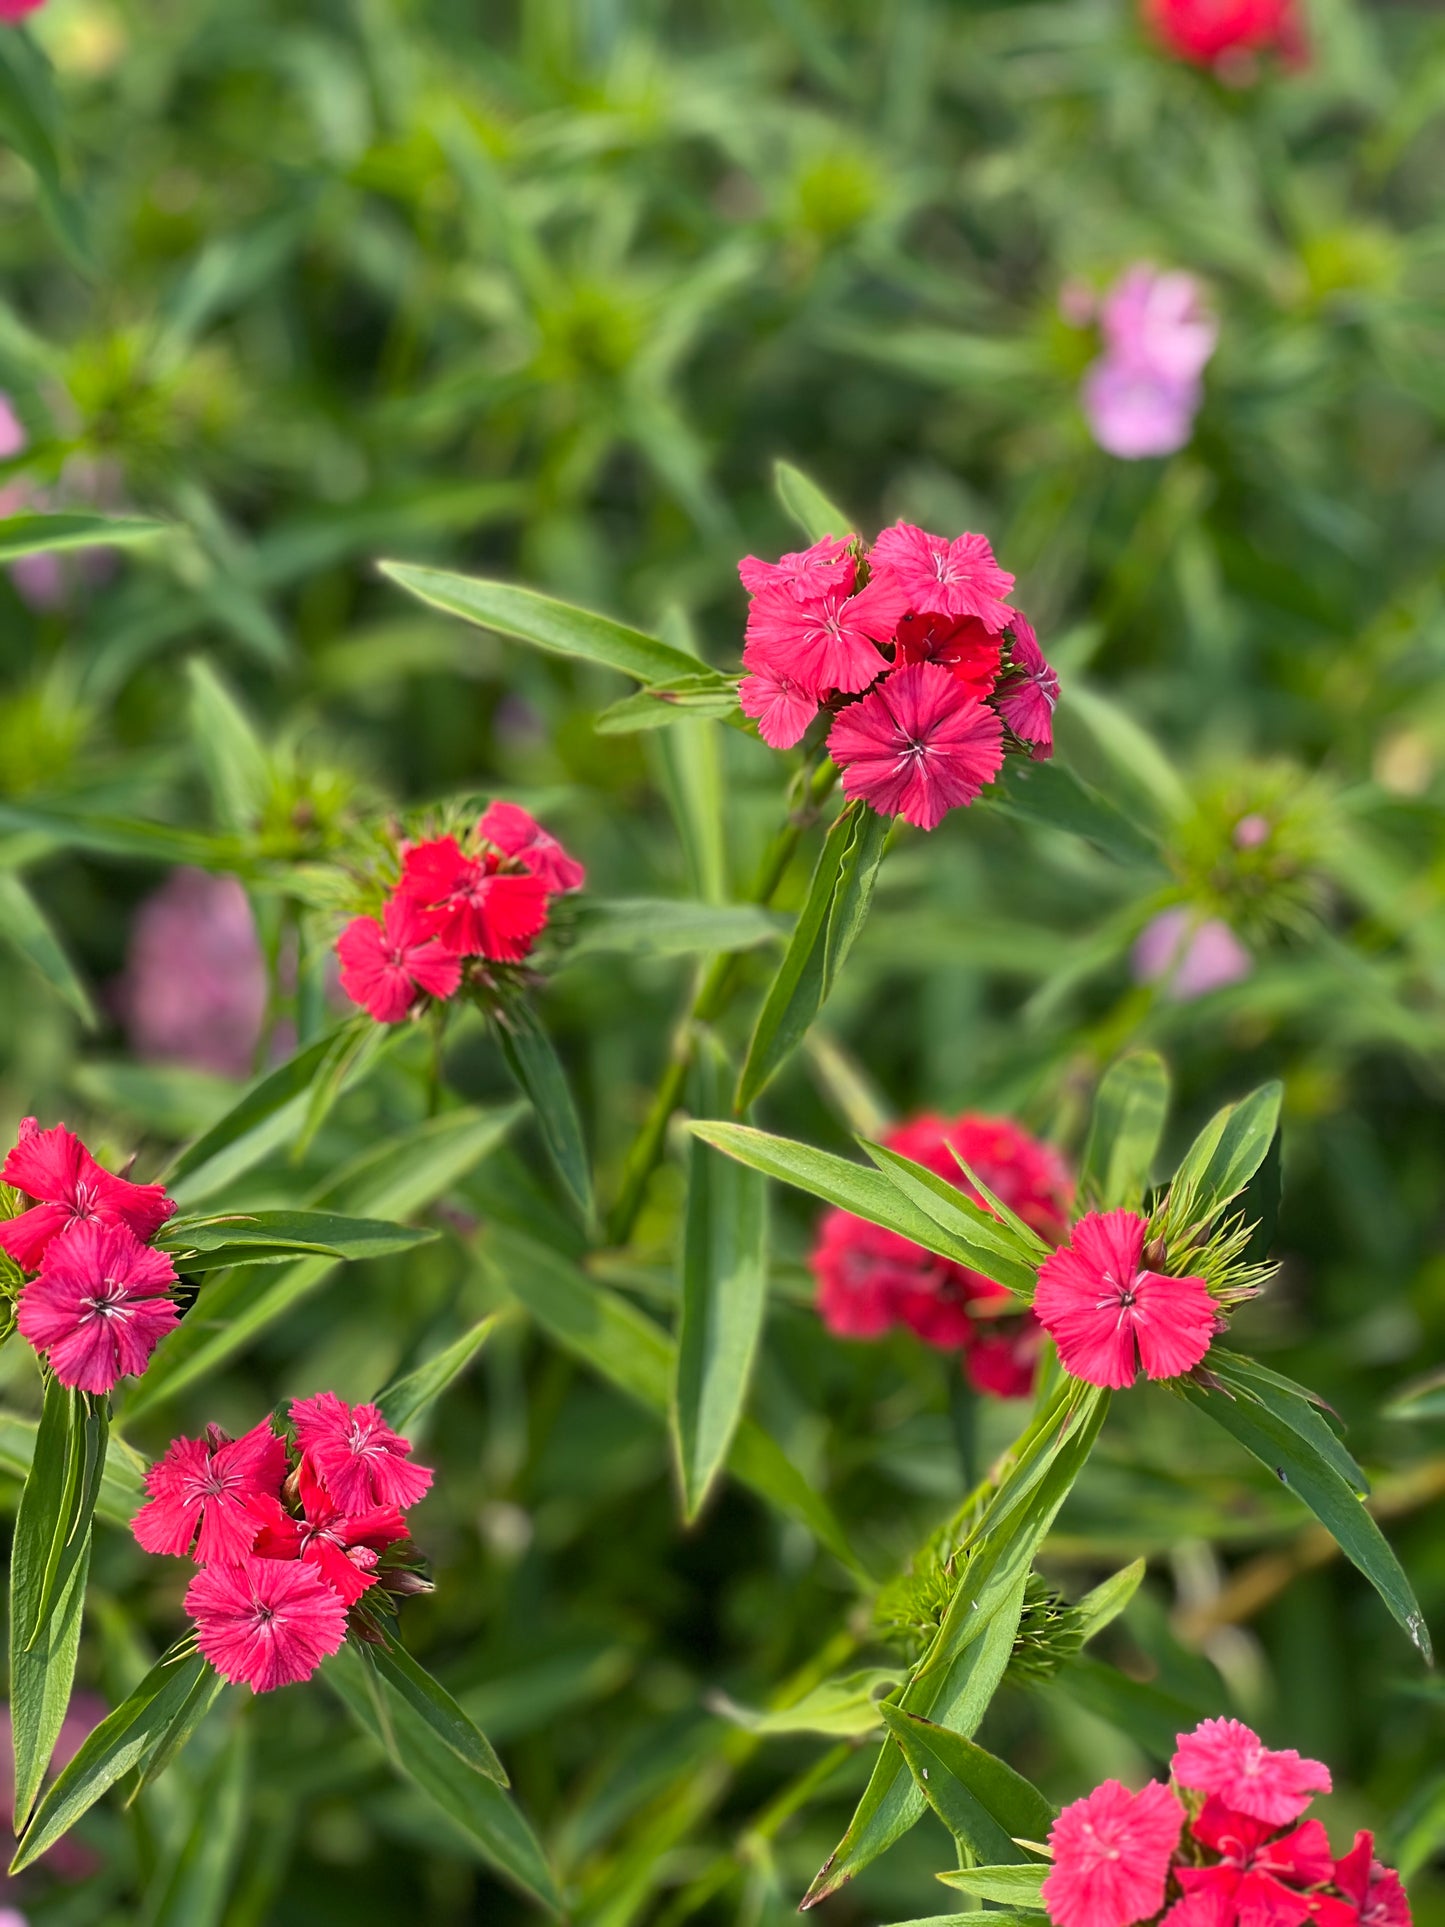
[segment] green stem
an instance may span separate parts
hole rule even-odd
[[[714,957],[704,972],[690,1006],[674,1035],[669,1057],[645,1119],[625,1161],[619,1193],[606,1222],[607,1242],[615,1247],[628,1243],[650,1178],[664,1155],[668,1123],[681,1102],[700,1027],[715,1021],[728,1008],[741,982],[739,953],[725,953]],[[804,769],[797,785],[798,802],[768,847],[748,901],[769,907],[784,879],[801,840],[837,781],[838,769],[824,756],[816,767]]]

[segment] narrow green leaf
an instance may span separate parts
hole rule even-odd
[[[691,1144],[683,1234],[682,1292],[669,1419],[687,1522],[696,1518],[722,1468],[743,1410],[767,1304],[767,1186],[761,1174],[708,1148],[699,1138]],[[720,1106],[723,1070],[712,1050],[702,1051],[694,1072],[701,1109],[710,1111]]]
[[[143,1477],[146,1464],[123,1439],[113,1432],[102,1470],[95,1512],[112,1524],[126,1527],[144,1498]],[[28,1476],[34,1459],[38,1428],[37,1421],[0,1410],[0,1470],[23,1483]]]
[[[506,1063],[517,1085],[530,1102],[546,1152],[565,1191],[586,1224],[593,1222],[594,1204],[590,1166],[582,1129],[566,1074],[548,1034],[528,1003],[519,999],[496,1021],[496,1031]]]
[[[1244,1354],[1219,1345],[1212,1347],[1206,1362],[1208,1369],[1232,1395],[1266,1407],[1337,1472],[1358,1498],[1369,1496],[1369,1479],[1327,1419],[1324,1403],[1302,1386]]]
[[[0,871],[0,937],[54,990],[90,1031],[98,1028],[98,1017],[85,987],[55,931],[21,878],[14,871]]]
[[[1147,1562],[1142,1556],[1103,1581],[1075,1603],[1072,1609],[1072,1618],[1084,1644],[1092,1639],[1118,1616],[1127,1606],[1137,1591],[1145,1574]]]
[[[784,460],[778,460],[774,466],[774,486],[779,502],[813,544],[827,537],[843,537],[853,534],[855,525],[799,468]]]
[[[190,732],[211,794],[216,823],[229,830],[243,832],[253,828],[262,813],[270,785],[270,760],[262,741],[238,699],[208,661],[198,657],[187,662]]]
[[[704,719],[741,720],[737,679],[699,667],[690,675],[650,684],[603,710],[592,721],[598,734],[621,734],[659,729]]]
[[[435,1240],[439,1234],[432,1228],[403,1226],[383,1220],[347,1216],[333,1212],[296,1209],[275,1209],[206,1218],[184,1217],[168,1222],[156,1243],[178,1256],[179,1269],[188,1269],[182,1255],[191,1252],[235,1252],[234,1263],[246,1262],[251,1245],[299,1253],[316,1253],[349,1260],[362,1260],[405,1250]]]
[[[648,684],[671,682],[698,674],[698,659],[653,637],[595,613],[513,585],[393,562],[382,562],[380,572],[429,605],[493,631],[523,640],[549,653],[603,665]]]
[[[65,1666],[67,1647],[63,1637],[49,1638],[52,1617],[71,1596],[74,1573],[88,1558],[90,1528],[104,1465],[108,1426],[106,1402],[66,1388],[53,1378],[48,1381],[31,1463],[17,1513],[10,1572],[10,1636],[13,1683],[28,1685],[34,1697],[13,1707],[17,1764],[17,1795],[27,1807],[36,1792],[35,1767],[60,1684],[40,1665],[18,1666],[16,1657],[54,1647],[59,1667]],[[38,1760],[40,1773],[49,1758]],[[22,1775],[22,1754],[28,1763]]]
[[[0,520],[0,562],[9,562],[20,557],[103,546],[134,545],[171,532],[165,523],[132,518],[113,518],[90,513],[26,513]]]
[[[1056,1816],[1054,1808],[1030,1782],[967,1736],[893,1706],[883,1706],[882,1713],[924,1797],[959,1842],[984,1863],[1028,1863],[1028,1854],[1016,1844],[1018,1839],[1044,1840]]]
[[[1224,1428],[1301,1499],[1327,1529],[1346,1556],[1369,1581],[1426,1660],[1433,1661],[1429,1629],[1409,1581],[1383,1534],[1334,1462],[1333,1454],[1325,1455],[1268,1406],[1183,1383],[1183,1395]]]
[[[467,1767],[504,1787],[510,1782],[489,1741],[452,1696],[398,1641],[390,1641],[371,1648],[369,1657],[388,1689],[417,1713],[430,1732]]]
[[[127,1795],[126,1806],[132,1805],[145,1788],[161,1777],[226,1690],[227,1682],[208,1665],[200,1674],[183,1702],[175,1711],[136,1767],[136,1777]]]
[[[132,1694],[89,1734],[74,1757],[42,1796],[9,1870],[16,1874],[56,1843],[105,1793],[152,1752],[195,1691],[202,1675],[210,1670],[206,1661],[194,1653],[167,1655],[152,1668]]]
[[[462,1761],[405,1698],[390,1695],[391,1733],[386,1734],[367,1685],[364,1657],[350,1641],[322,1665],[321,1675],[363,1730],[385,1748],[394,1765],[428,1797],[468,1839],[484,1860],[510,1883],[554,1913],[561,1913],[562,1903],[541,1846],[516,1804],[503,1788]]]
[[[59,117],[49,65],[30,33],[12,30],[0,36],[0,134],[33,172],[46,217],[72,263],[88,273],[93,265],[84,207],[67,183],[63,161]]]
[[[371,1020],[361,1017],[316,1040],[283,1064],[254,1082],[222,1118],[180,1151],[161,1175],[169,1190],[183,1202],[215,1188],[243,1172],[282,1141],[295,1113],[282,1117],[306,1091],[342,1033],[358,1032]]]
[[[642,898],[585,903],[578,906],[575,941],[567,953],[569,957],[614,952],[642,956],[702,955],[743,950],[783,940],[790,927],[788,918],[753,905]]]
[[[135,1927],[221,1927],[250,1816],[249,1727],[239,1719],[199,1792],[195,1819],[170,1855],[163,1860],[147,1894]]]
[[[1169,1073],[1163,1060],[1155,1051],[1131,1051],[1111,1065],[1101,1081],[1095,1099],[1079,1180],[1081,1194],[1095,1201],[1101,1211],[1124,1207],[1138,1210],[1144,1198],[1163,1131],[1169,1103]]]
[[[961,1248],[972,1250],[976,1255],[968,1261],[973,1268],[1018,1292],[1026,1300],[1032,1296],[1038,1268],[1049,1248],[1024,1226],[1022,1231],[966,1196],[959,1186],[883,1145],[860,1139],[861,1146],[883,1174]]]
[[[29,1646],[14,1637],[17,1620],[12,1604],[9,1701],[14,1767],[13,1828],[18,1835],[34,1805],[60,1733],[71,1694],[79,1645],[92,1539],[88,1530],[80,1554],[70,1571],[43,1632]],[[12,1568],[12,1589],[19,1556],[18,1548]]]
[[[720,1695],[711,1703],[714,1711],[751,1733],[767,1737],[806,1734],[835,1738],[860,1738],[876,1733],[883,1720],[882,1695],[899,1687],[902,1677],[894,1670],[866,1669],[825,1680],[806,1694],[782,1708],[758,1710],[739,1705]]]
[[[1071,1659],[1056,1675],[1038,1689],[1046,1696],[1058,1695],[1090,1712],[1124,1734],[1153,1759],[1168,1763],[1177,1745],[1177,1736],[1218,1710],[1218,1699],[1188,1699],[1151,1681],[1138,1681],[1083,1653]]]
[[[891,1176],[816,1148],[742,1125],[716,1120],[694,1120],[688,1127],[697,1137],[756,1170],[893,1231],[934,1252],[991,1277],[1011,1289],[1032,1292],[1035,1270],[1003,1255],[1003,1233],[987,1234],[975,1219],[960,1210],[959,1223],[968,1227],[966,1235],[953,1232],[921,1208]],[[939,1184],[966,1205],[960,1193],[940,1179]]]
[[[735,1109],[746,1111],[800,1042],[824,1003],[866,916],[891,823],[859,802],[846,806],[828,833],[789,944],[760,1012],[738,1084]]]
[[[389,1425],[398,1432],[404,1432],[416,1422],[469,1365],[498,1326],[502,1315],[492,1312],[432,1358],[387,1386],[374,1400]]]
[[[381,1025],[364,1018],[332,1033],[333,1045],[316,1070],[306,1095],[303,1115],[291,1145],[290,1160],[293,1165],[301,1163],[343,1092],[363,1080],[379,1058],[397,1043],[402,1027]]]
[[[937,1877],[945,1883],[979,1898],[1023,1909],[1042,1908],[1041,1887],[1049,1872],[1048,1866],[1037,1864],[1029,1866],[1004,1865],[975,1867],[942,1873]]]
[[[673,1349],[665,1333],[633,1304],[593,1282],[558,1253],[495,1223],[487,1231],[481,1252],[500,1284],[557,1343],[649,1411],[665,1417],[674,1372]],[[831,1510],[768,1433],[745,1417],[739,1424],[726,1460],[730,1471],[782,1514],[797,1520],[856,1574],[864,1570]]]
[[[1080,836],[1117,860],[1129,864],[1159,861],[1159,848],[1151,832],[1138,825],[1059,762],[1014,762],[987,793],[986,806],[1020,819]]]
[[[1278,1081],[1270,1081],[1236,1103],[1217,1112],[1193,1142],[1175,1173],[1167,1209],[1168,1221],[1174,1233],[1212,1218],[1243,1190],[1268,1154],[1278,1126],[1283,1087]]]

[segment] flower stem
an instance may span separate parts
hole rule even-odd
[[[620,1188],[606,1224],[607,1240],[613,1246],[624,1245],[630,1237],[649,1181],[664,1153],[668,1125],[682,1098],[700,1027],[716,1020],[729,1006],[740,984],[739,955],[735,952],[715,955],[703,973],[691,1004],[676,1030],[667,1063],[642,1126],[625,1160]],[[816,766],[805,767],[795,785],[796,802],[767,849],[748,901],[768,907],[782,883],[802,838],[837,781],[838,769],[824,755]]]

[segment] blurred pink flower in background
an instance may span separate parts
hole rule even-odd
[[[13,23],[20,21],[44,4],[44,0],[0,0],[0,22]],[[7,1927],[1,1917],[0,1927]]]
[[[1146,926],[1135,943],[1132,955],[1133,974],[1138,983],[1164,982],[1164,995],[1175,1001],[1188,1001],[1248,977],[1254,965],[1249,953],[1226,923],[1214,917],[1200,921],[1189,907],[1180,905],[1161,912]]]
[[[31,608],[44,612],[64,606],[76,581],[94,585],[105,581],[116,568],[116,552],[111,546],[97,545],[65,555],[50,553],[18,557],[8,568],[18,593]],[[117,471],[78,457],[67,466],[61,494],[82,505],[110,508],[118,507],[120,491]],[[27,479],[18,478],[0,485],[0,517],[45,511],[66,503],[56,503]],[[25,451],[29,438],[9,397],[0,391],[0,461],[9,461]],[[0,0],[0,21],[19,16],[3,11],[8,0]]]
[[[1219,327],[1203,306],[1201,286],[1193,275],[1183,271],[1161,272],[1142,262],[1127,269],[1104,298],[1099,311],[1104,351],[1085,373],[1081,399],[1094,438],[1105,451],[1126,460],[1174,453],[1187,443],[1203,394],[1201,375],[1216,346]]]
[[[81,1690],[73,1694],[56,1742],[48,1777],[53,1777],[69,1764],[93,1729],[105,1718],[109,1709],[97,1695]],[[63,1881],[78,1881],[91,1877],[101,1864],[96,1853],[73,1833],[57,1841],[38,1862]],[[0,1705],[0,1799],[8,1824],[14,1798],[13,1756],[11,1745],[11,1718],[8,1704]],[[0,1872],[0,1901],[10,1901],[17,1889],[24,1890],[25,1880],[16,1881]],[[25,1915],[7,1906],[0,1907],[0,1927],[9,1927],[17,1920],[24,1927]]]
[[[233,1078],[249,1074],[264,1021],[267,999],[266,969],[251,910],[243,888],[235,878],[179,868],[140,907],[132,924],[126,969],[118,989],[118,1006],[133,1050],[144,1060],[174,1062]]]

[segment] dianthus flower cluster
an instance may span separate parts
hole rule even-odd
[[[348,997],[381,1023],[400,1023],[428,998],[444,1001],[455,995],[470,975],[490,964],[520,964],[546,925],[553,897],[581,889],[586,872],[526,811],[511,803],[493,802],[463,840],[451,834],[402,845],[400,877],[379,918],[359,915],[343,930],[337,942],[341,986]]]
[[[1089,1212],[1074,1226],[1067,1244],[1050,1255],[1041,1266],[1032,1309],[1055,1342],[1065,1371],[1095,1385],[1120,1389],[1132,1385],[1141,1369],[1149,1379],[1169,1379],[1189,1372],[1203,1360],[1216,1333],[1225,1328],[1221,1305],[1203,1276],[1173,1276],[1154,1268],[1166,1261],[1164,1253],[1148,1243],[1148,1221],[1133,1211],[1118,1209],[1103,1213]]]
[[[0,1225],[0,1248],[27,1279],[19,1289],[16,1325],[63,1385],[98,1395],[110,1391],[121,1376],[142,1374],[157,1343],[177,1323],[178,1311],[171,1294],[178,1279],[172,1259],[150,1243],[177,1208],[159,1184],[136,1184],[102,1169],[79,1139],[62,1125],[42,1131],[34,1117],[22,1120],[17,1141],[0,1168],[0,1181],[30,1203]]]
[[[1307,1920],[1321,1927],[1410,1927],[1410,1909],[1399,1875],[1374,1858],[1372,1833],[1359,1831],[1348,1854],[1334,1859],[1325,1829],[1319,1820],[1300,1821],[1314,1793],[1332,1790],[1328,1768],[1289,1749],[1271,1750],[1237,1720],[1214,1718],[1178,1738],[1169,1785],[1153,1781],[1135,1794],[1111,1779],[1062,1811],[1049,1834],[1054,1866],[1043,1884],[1043,1900],[1055,1927],[1125,1927],[1159,1918],[1164,1927],[1301,1927]]]
[[[427,1589],[417,1575],[404,1512],[426,1493],[434,1474],[410,1461],[411,1444],[389,1428],[375,1404],[348,1405],[330,1392],[291,1403],[291,1441],[267,1419],[236,1440],[212,1424],[202,1439],[178,1438],[146,1474],[147,1499],[132,1523],[136,1539],[150,1553],[191,1557],[200,1568],[187,1589],[184,1608],[195,1624],[197,1647],[225,1680],[263,1692],[308,1679],[348,1635],[375,1640],[377,1601],[390,1595]]]
[[[1168,455],[1186,446],[1203,399],[1202,375],[1217,343],[1218,325],[1204,306],[1200,284],[1192,274],[1180,270],[1161,272],[1144,262],[1129,267],[1103,298],[1098,310],[1103,353],[1087,368],[1082,389],[1083,407],[1095,440],[1109,454],[1129,460]]]
[[[1288,65],[1301,66],[1307,58],[1307,44],[1299,0],[1144,0],[1144,17],[1153,34],[1170,53],[1187,62],[1214,70],[1223,80],[1238,81],[1254,78],[1260,55],[1275,54]]]
[[[842,771],[845,795],[932,830],[951,809],[970,804],[997,774],[1010,750],[1042,759],[1052,755],[1052,716],[1060,688],[1027,619],[1008,605],[1015,578],[999,566],[986,537],[968,532],[951,541],[900,521],[866,549],[857,538],[828,538],[772,563],[746,556],[738,569],[750,596],[740,700],[765,741],[777,749],[797,745],[821,712],[831,716],[827,752]]]
[[[824,1218],[812,1255],[819,1312],[829,1329],[843,1337],[871,1338],[897,1326],[907,1327],[935,1348],[961,1351],[964,1374],[977,1391],[1000,1397],[1026,1397],[1032,1387],[1041,1340],[1040,1326],[1031,1312],[1018,1313],[1012,1295],[984,1276],[841,1209]],[[1064,1235],[1074,1184],[1060,1155],[1010,1121],[967,1113],[951,1122],[925,1115],[890,1132],[882,1141],[893,1150],[954,1183],[977,1203],[983,1201],[960,1167],[960,1157],[993,1193],[1041,1236],[1053,1242]]]

